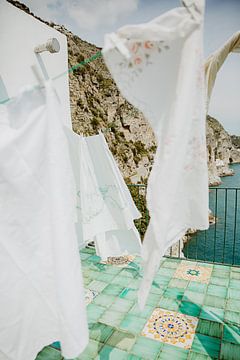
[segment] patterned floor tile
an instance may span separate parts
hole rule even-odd
[[[133,261],[135,258],[135,256],[131,255],[125,255],[127,256],[110,257],[108,257],[107,261],[102,261],[101,263],[110,265],[114,265],[120,267],[125,267],[129,265],[129,263],[133,262]]]
[[[182,262],[178,267],[176,271],[172,277],[191,281],[196,281],[201,283],[208,284],[211,276],[212,268],[212,267],[197,265],[199,264],[194,264],[192,265],[187,262]]]
[[[94,299],[98,294],[98,292],[94,290],[86,289],[85,292],[85,301],[86,305],[89,305]]]
[[[153,312],[150,318],[142,331],[141,335],[155,340],[186,349],[190,349],[194,336],[198,320],[198,318],[187,315],[159,308],[156,308]]]

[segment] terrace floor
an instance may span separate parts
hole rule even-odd
[[[94,249],[85,248],[81,252],[82,266],[86,291],[86,297],[89,327],[90,331],[90,341],[88,346],[78,359],[83,360],[99,359],[104,360],[138,360],[142,359],[151,360],[157,359],[168,360],[193,360],[217,359],[240,360],[240,268],[167,258],[163,259],[159,270],[154,280],[144,311],[139,311],[137,303],[137,290],[141,280],[140,257],[125,257],[125,264],[102,264],[99,257],[95,255]],[[58,342],[54,344],[43,349],[38,355],[37,360],[62,360]]]

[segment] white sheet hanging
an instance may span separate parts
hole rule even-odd
[[[151,219],[143,244],[142,253],[145,268],[143,281],[139,293],[139,304],[143,307],[161,257],[169,247],[182,237],[188,228],[208,229],[208,185],[205,132],[205,101],[202,42],[202,31],[204,0],[185,1],[185,2],[189,6],[173,9],[148,23],[139,25],[125,26],[113,34],[106,35],[103,53],[105,61],[118,87],[127,100],[143,112],[150,123],[156,135],[158,146],[152,170],[148,181],[147,196],[147,202]]]
[[[141,217],[131,197],[130,193],[102,134],[84,138],[67,129],[66,130],[71,152],[72,164],[75,175],[77,191],[77,227],[80,248],[84,246],[91,241],[95,241],[97,254],[104,260],[108,257],[129,254],[139,254],[141,246],[140,237],[135,227],[133,220]]]
[[[74,358],[83,351],[88,342],[88,331],[80,262],[74,224],[75,208],[75,189],[67,143],[60,119],[59,104],[50,83],[46,83],[46,90],[25,91],[8,104],[0,106],[0,274],[0,348],[1,360],[34,360],[41,349],[55,341],[60,341],[63,357]]]

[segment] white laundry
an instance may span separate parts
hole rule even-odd
[[[208,185],[205,128],[205,99],[202,38],[204,4],[203,0],[184,1],[185,6],[174,9],[145,24],[125,26],[113,34],[106,35],[103,53],[105,61],[117,85],[125,98],[142,112],[149,121],[155,133],[158,145],[153,167],[148,181],[147,194],[147,203],[151,219],[143,242],[142,253],[144,268],[144,276],[139,293],[139,305],[143,307],[155,273],[162,257],[168,248],[183,236],[188,228],[204,229],[208,228]]]
[[[69,142],[72,161],[76,182],[77,194],[77,229],[80,248],[84,246],[91,241],[95,241],[97,254],[104,260],[108,257],[129,254],[140,254],[141,243],[139,234],[135,227],[133,220],[141,217],[131,197],[130,193],[102,134],[91,136],[85,138],[74,133],[66,128],[67,137]]]
[[[24,91],[16,98],[6,105],[0,105],[0,269],[0,348],[1,360],[34,360],[43,347],[55,341],[60,341],[63,357],[74,358],[82,352],[88,343],[88,330],[80,261],[74,224],[75,208],[75,189],[67,143],[58,111],[59,103],[49,82],[44,90]]]

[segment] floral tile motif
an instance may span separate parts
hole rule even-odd
[[[196,281],[201,283],[208,284],[210,280],[212,269],[212,267],[202,266],[201,266],[197,264],[188,264],[187,262],[183,262],[177,267],[176,271],[173,276],[175,278],[183,279],[185,280]]]
[[[146,324],[141,334],[143,336],[165,343],[186,349],[190,349],[192,344],[198,322],[198,318],[173,311],[169,311],[161,308],[156,308],[153,312],[150,318]]]
[[[98,292],[94,290],[86,289],[85,292],[85,301],[86,305],[89,305],[94,299],[98,294]]]
[[[107,261],[103,262],[102,263],[110,265],[114,265],[120,267],[124,267],[128,265],[128,264],[134,260],[135,256],[131,255],[125,255],[127,256],[110,257],[108,257]]]

